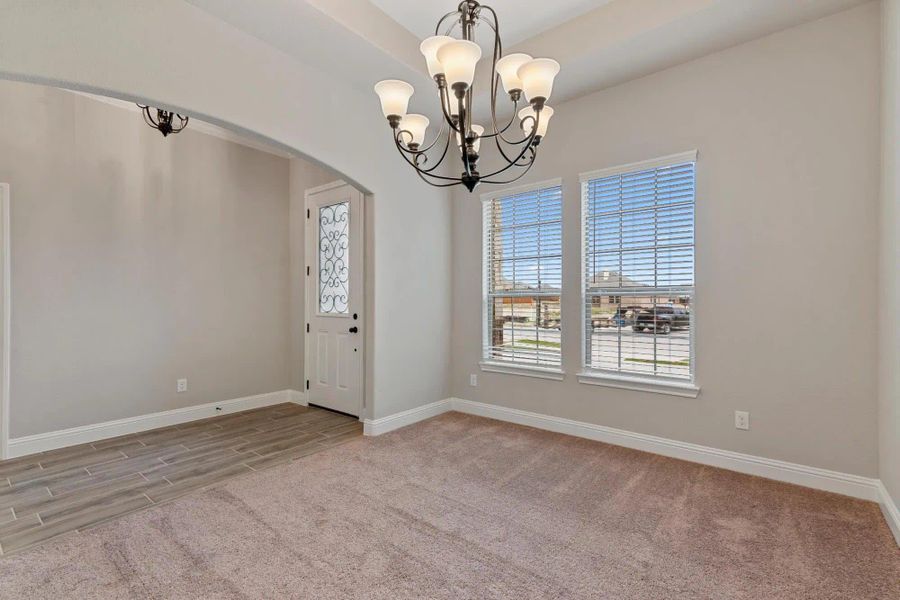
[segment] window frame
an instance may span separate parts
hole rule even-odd
[[[563,366],[563,327],[560,323],[560,364],[556,366],[546,366],[530,363],[496,359],[487,355],[486,350],[490,345],[491,332],[490,311],[490,303],[493,297],[490,288],[490,225],[484,217],[487,204],[498,199],[553,187],[560,187],[560,235],[562,256],[559,267],[564,268],[564,248],[565,244],[564,211],[565,191],[562,178],[554,178],[529,184],[492,190],[481,195],[482,249],[481,257],[482,267],[482,314],[481,323],[482,333],[479,365],[482,371],[496,373],[528,376],[542,379],[563,380],[565,373]],[[561,318],[562,322],[564,283],[561,279],[559,293],[554,295],[546,293],[535,296],[559,297]]]
[[[697,295],[696,274],[697,253],[696,224],[698,150],[684,152],[582,173],[579,175],[581,211],[581,222],[579,242],[581,291],[580,297],[581,311],[581,348],[580,365],[577,377],[579,383],[686,397],[697,397],[700,391],[696,374],[696,299]],[[693,238],[694,264],[694,281],[691,293],[691,321],[689,333],[690,369],[690,379],[676,378],[657,375],[648,375],[588,367],[588,354],[589,329],[588,325],[587,246],[588,222],[587,191],[590,181],[620,175],[688,163],[694,163],[694,196],[693,209],[695,217],[695,228]]]

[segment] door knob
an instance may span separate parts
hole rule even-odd
[[[354,326],[349,328],[349,332],[352,333],[358,333],[358,327]]]

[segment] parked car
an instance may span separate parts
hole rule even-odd
[[[687,329],[690,325],[690,313],[686,308],[669,306],[658,306],[652,309],[645,309],[639,312],[635,318],[633,329],[636,332],[650,331],[654,333],[667,334],[674,330],[681,329]]]
[[[605,328],[612,326],[612,318],[607,315],[603,315],[599,316],[596,316],[591,319],[592,329]]]
[[[623,306],[616,310],[615,314],[609,315],[601,315],[592,318],[592,329],[614,327],[618,327],[623,328],[633,324],[639,309],[636,307],[629,307]]]

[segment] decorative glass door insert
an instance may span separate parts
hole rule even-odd
[[[318,256],[319,280],[319,314],[347,314],[349,309],[349,201],[319,207],[319,233]]]

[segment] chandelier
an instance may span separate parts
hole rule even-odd
[[[401,155],[424,181],[436,187],[447,187],[463,184],[471,193],[479,183],[502,184],[510,183],[524,176],[534,163],[538,146],[545,135],[553,110],[546,102],[550,96],[554,79],[560,69],[560,64],[550,58],[535,58],[521,52],[503,56],[496,11],[474,0],[463,0],[456,10],[442,17],[435,28],[435,35],[424,40],[420,47],[430,75],[436,83],[442,112],[441,129],[432,142],[424,143],[430,119],[420,114],[407,114],[409,100],[414,92],[413,86],[401,80],[384,80],[375,85],[383,113],[393,130],[394,142]],[[481,47],[473,41],[475,28],[485,23],[493,35],[493,52],[490,93],[490,114],[488,131],[473,119],[473,85],[476,66],[482,55]],[[497,169],[484,174],[478,172],[479,152],[495,145],[499,164]],[[511,102],[512,114],[508,122],[497,123],[497,97],[501,82]],[[450,177],[437,171],[449,153],[458,152],[462,163],[461,176]],[[457,29],[461,38],[451,37]],[[518,107],[524,96],[523,108]]]
[[[170,134],[176,134],[184,130],[188,123],[189,117],[172,112],[160,109],[153,109],[149,106],[136,104],[142,111],[144,121],[151,127],[160,131],[165,138]],[[152,111],[156,111],[156,118],[154,119]],[[174,124],[177,117],[179,124]]]

